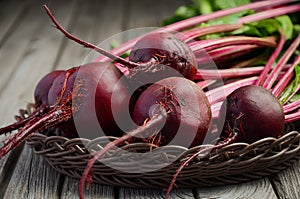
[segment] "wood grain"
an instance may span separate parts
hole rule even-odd
[[[270,181],[272,182],[274,188],[277,195],[280,199],[289,199],[300,198],[300,188],[299,190],[300,184],[300,162],[299,160],[287,169],[277,174],[270,177]]]
[[[21,3],[17,0],[12,0],[8,1],[0,1],[0,31],[0,48],[6,41],[6,40],[19,24],[20,21],[23,16],[22,16],[27,10],[28,2],[29,1],[25,0]]]
[[[60,174],[46,164],[45,160],[40,156],[35,155],[30,148],[26,144],[16,167],[13,173],[13,175],[7,188],[4,197],[5,198],[15,199],[24,198],[54,199],[59,198],[59,194]]]
[[[119,199],[141,199],[139,198],[148,199],[161,199],[165,197],[165,191],[157,189],[143,189],[125,188],[121,188],[119,194]],[[182,199],[182,198],[186,199],[190,199],[194,198],[192,190],[189,190],[182,189],[178,190],[175,190],[171,191],[170,196],[171,199]]]
[[[210,188],[205,188],[197,189],[197,197],[203,199],[212,199],[216,198],[225,199],[229,199],[250,198],[258,198],[273,199],[277,198],[271,184],[267,178],[251,182],[243,183],[236,185],[222,186]]]
[[[85,198],[88,199],[100,198],[103,199],[110,199],[115,198],[115,195],[113,187],[105,186],[100,185],[92,183],[89,187],[89,189],[85,191]],[[79,198],[78,193],[78,180],[68,177],[66,177],[64,182],[61,194],[61,199],[75,199]]]

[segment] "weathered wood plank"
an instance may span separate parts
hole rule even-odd
[[[0,51],[0,61],[1,59],[0,72],[1,76],[0,81],[0,91],[4,88],[7,82],[18,67],[18,63],[27,49],[27,46],[30,42],[28,38],[34,34],[34,27],[36,27],[38,23],[34,20],[36,16],[36,12],[30,12],[22,13],[23,15],[21,19],[20,18],[18,22],[14,22],[19,14],[20,15],[21,8],[26,7],[27,3],[26,1],[21,3],[18,1],[12,1],[8,2],[1,2],[1,16],[4,15],[1,18],[0,27],[3,28],[1,32],[2,36],[8,31],[13,22],[19,24],[14,30],[9,33],[11,34],[4,39],[6,39],[5,44],[1,46]],[[0,105],[1,109],[0,116],[1,117],[0,124],[1,126],[14,121],[13,117],[17,112],[20,107],[26,106],[23,100],[18,105],[10,103],[14,100],[18,100],[17,93],[21,88],[22,83],[27,82],[23,78],[23,82],[18,82],[12,90],[17,92],[13,94],[7,95],[0,92],[2,96]],[[0,161],[0,196],[3,196],[4,192],[12,174],[22,147],[3,157]],[[0,136],[0,143],[6,137],[4,136]],[[27,19],[30,23],[28,24],[24,23]],[[17,8],[13,9],[14,5]]]
[[[89,189],[85,191],[85,198],[88,199],[100,198],[103,199],[110,199],[115,198],[115,196],[113,188],[108,186],[103,186],[98,184],[92,183],[89,187]],[[79,198],[78,191],[78,185],[79,181],[75,179],[69,177],[65,177],[65,179],[60,199],[74,199]]]
[[[120,0],[112,1],[107,0],[99,1],[93,1],[88,1],[87,5],[84,4],[77,9],[77,13],[73,20],[71,33],[84,40],[97,45],[113,35],[122,31],[122,11],[125,1]],[[85,63],[93,60],[97,58],[99,54],[89,49],[84,48],[80,45],[65,38],[64,49],[56,63],[56,69],[65,69]],[[57,34],[63,34],[57,31],[56,35]],[[85,8],[88,4],[89,8]]]
[[[300,188],[299,190],[300,184],[300,161],[298,160],[297,162],[292,165],[292,166],[277,174],[270,177],[270,181],[272,182],[273,186],[274,189],[278,197],[282,199],[289,199],[300,198]]]
[[[19,25],[12,33],[8,38],[7,36],[5,43],[1,46],[0,53],[0,58],[1,62],[0,69],[0,74],[6,74],[1,76],[0,81],[0,94],[8,81],[12,76],[13,72],[15,72],[18,66],[21,59],[22,59],[30,41],[28,38],[31,38],[35,33],[35,28],[39,22],[38,20],[35,20],[36,16],[36,13],[31,11],[31,12],[24,13],[23,19],[20,19]],[[38,9],[36,5],[34,9]],[[27,21],[24,19],[31,19]],[[8,112],[3,110],[1,111]]]
[[[165,18],[173,15],[173,13],[176,9],[182,2],[181,0],[163,1],[156,0],[152,1],[140,1],[128,0],[128,2],[125,6],[124,17],[123,24],[124,30],[129,31],[124,34],[122,40],[127,41],[142,35],[156,29],[161,26],[162,22]]]
[[[21,152],[23,152],[22,151],[24,144],[22,144],[14,150],[10,152],[5,157],[1,158],[0,163],[0,198],[3,198],[6,191],[6,189],[9,183],[14,170]],[[1,141],[2,143],[2,140]]]
[[[125,188],[121,188],[119,192],[119,199],[142,199],[140,198],[147,199],[160,199],[165,197],[165,191],[157,189],[143,189]],[[171,191],[170,196],[170,198],[175,199],[183,199],[181,198],[188,199],[195,199],[191,190],[187,190],[181,189],[179,190],[175,190]]]
[[[38,156],[32,152],[26,144],[21,155],[12,177],[5,193],[4,198],[16,199],[23,198],[27,198],[52,199],[59,198],[60,188],[59,189],[60,179],[60,174],[50,167],[41,156]]]
[[[49,33],[51,26],[47,23],[48,19],[42,8],[42,2],[35,1],[31,4],[29,13],[22,19],[22,25],[16,28],[13,35],[9,39],[4,48],[0,48],[0,56],[2,61],[14,59],[14,51],[17,51],[19,57],[17,62],[9,62],[15,65],[15,71],[12,72],[10,80],[6,85],[0,94],[1,124],[9,123],[14,121],[13,116],[19,108],[24,108],[27,102],[32,102],[32,98],[34,87],[38,80],[46,73],[51,70],[62,40],[63,36],[56,36]],[[10,181],[7,187],[4,198],[57,198],[58,194],[59,174],[52,169],[44,162],[43,158],[33,154],[26,146],[19,159],[14,170],[13,167],[9,172],[13,173]],[[51,6],[58,9],[58,15],[62,15],[64,21],[69,21],[70,17],[69,13],[65,14],[65,7],[72,7],[73,1],[67,1],[63,3],[52,3]],[[5,68],[11,67],[11,65],[6,65]],[[11,55],[7,53],[9,51]],[[21,44],[22,46],[16,45]]]
[[[0,4],[0,48],[8,39],[13,32],[15,26],[21,22],[20,16],[25,13],[24,12],[25,8],[28,3],[28,2],[24,0],[21,4],[18,0],[7,1],[1,1]],[[1,157],[0,164],[0,198],[3,198],[4,193],[8,183],[11,177],[12,173],[11,171],[14,170],[15,164],[18,157],[21,152],[23,145],[21,147],[2,158]],[[0,142],[2,142],[5,136],[1,136],[0,138]],[[0,65],[0,70],[5,67],[4,65],[4,67]],[[0,91],[1,89],[1,83],[0,85]],[[11,11],[13,10],[14,12]]]
[[[198,189],[196,190],[197,194],[196,198],[206,199],[211,198],[229,199],[248,198],[260,198],[273,199],[277,198],[273,189],[270,182],[269,182],[268,178],[265,178],[260,180],[244,183],[243,183],[236,185],[222,186],[210,188],[204,188]]]
[[[13,31],[17,25],[19,25],[23,14],[26,12],[26,8],[28,4],[28,0],[25,0],[20,3],[20,1],[16,0],[12,0],[8,1],[0,1],[0,47],[10,35]]]

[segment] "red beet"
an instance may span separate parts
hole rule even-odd
[[[54,81],[57,77],[58,76],[64,72],[65,71],[59,70],[51,72],[43,77],[38,83],[35,88],[34,94],[35,104],[38,106],[45,105],[49,105],[48,99],[48,95],[50,88],[51,88]]]
[[[63,71],[54,79],[51,87],[48,91],[48,96],[47,94],[49,104],[50,106],[54,106],[60,104],[61,104],[62,100],[68,97],[68,96],[73,90],[74,85],[76,76],[79,69],[79,67],[76,67]]]
[[[137,41],[135,45],[132,48],[129,56],[129,60],[137,63],[141,63],[143,66],[138,66],[138,71],[144,71],[148,73],[154,73],[158,76],[157,72],[161,71],[163,72],[168,66],[174,69],[187,79],[194,80],[195,76],[197,72],[197,62],[196,58],[194,54],[188,45],[181,40],[178,36],[169,32],[153,32],[147,34]],[[150,66],[146,67],[142,64],[147,64]],[[169,75],[165,71],[165,76]],[[157,67],[153,67],[154,64]]]
[[[91,133],[91,136],[84,135],[84,137],[90,138],[94,138],[105,135],[114,136],[122,136],[124,132],[132,129],[132,124],[129,112],[130,102],[130,97],[129,86],[126,78],[124,78],[120,70],[116,68],[113,64],[103,63],[105,64],[94,63],[87,66],[81,66],[76,77],[76,82],[81,84],[83,79],[86,86],[82,87],[82,88],[86,93],[82,99],[79,100],[83,101],[74,116],[76,127],[82,132]],[[73,103],[73,109],[75,105],[79,104],[77,102]],[[101,129],[98,128],[100,124]]]
[[[282,132],[284,127],[284,114],[283,109],[277,98],[269,91],[262,87],[253,85],[249,85],[237,89],[227,97],[227,103],[223,103],[221,110],[221,114],[226,115],[226,119],[224,127],[222,134],[223,137],[227,138],[231,133],[236,132],[238,133],[236,142],[241,142],[252,143],[260,139],[267,137],[273,137],[277,138]]]
[[[123,116],[127,116],[130,95],[127,86],[126,78],[120,78],[124,75],[111,63],[90,63],[85,65],[60,72],[57,74],[49,74],[39,82],[35,95],[38,100],[36,104],[39,111],[35,112],[26,119],[17,123],[17,125],[10,125],[9,128],[5,127],[0,130],[1,134],[5,133],[17,126],[21,128],[18,133],[8,138],[5,143],[0,149],[0,158],[12,149],[16,147],[30,135],[37,130],[43,130],[52,127],[57,127],[63,129],[64,136],[69,137],[76,137],[77,133],[87,138],[94,138],[105,134],[119,136],[125,131],[132,128],[130,117],[114,117],[112,113],[112,108],[117,109],[119,114]],[[49,88],[49,84],[51,86],[48,92],[48,100],[45,99],[45,92],[40,88]],[[115,118],[124,123],[120,125],[122,129],[119,128]],[[118,93],[118,98],[112,98],[113,91]],[[49,79],[52,79],[53,83],[49,83]],[[49,101],[49,105],[44,105]]]
[[[211,118],[211,111],[209,103],[205,94],[195,83],[184,78],[173,77],[164,79],[152,85],[143,92],[136,102],[133,112],[133,119],[138,125],[142,125],[147,118],[152,118],[156,112],[154,111],[150,112],[154,107],[159,106],[163,107],[168,113],[166,122],[161,130],[161,145],[165,145],[172,141],[171,144],[179,145],[188,147],[202,144],[209,127]]]

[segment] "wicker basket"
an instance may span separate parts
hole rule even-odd
[[[234,184],[258,179],[278,172],[288,167],[300,158],[300,134],[294,130],[288,130],[290,131],[278,139],[272,138],[266,138],[258,141],[252,144],[238,143],[231,144],[216,151],[212,151],[209,155],[198,159],[188,165],[181,173],[177,179],[176,184],[179,188],[192,188]],[[175,172],[183,159],[188,157],[194,152],[205,146],[200,146],[189,149],[178,146],[157,147],[144,143],[123,144],[126,150],[115,149],[110,151],[100,162],[96,162],[93,169],[93,182],[108,185],[130,187],[157,188],[167,187]],[[73,139],[69,139],[59,136],[46,136],[40,133],[35,133],[26,141],[36,154],[42,155],[53,168],[61,173],[75,178],[80,179],[89,157],[89,151],[99,151],[107,142],[107,137],[102,137],[92,140],[79,138]],[[29,105],[27,110],[20,110],[21,117],[26,117],[32,110]],[[152,171],[146,172],[137,172],[146,169],[151,167]],[[132,172],[124,172],[120,168],[125,168]],[[113,167],[107,166],[104,162],[109,162]],[[117,139],[111,137],[108,139]]]

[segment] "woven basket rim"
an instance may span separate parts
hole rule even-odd
[[[251,144],[243,143],[233,143],[216,150],[211,151],[207,156],[199,157],[189,164],[182,172],[180,176],[177,180],[177,186],[181,188],[193,188],[222,185],[227,185],[256,180],[269,175],[274,174],[288,167],[300,158],[300,134],[297,130],[292,130],[278,138],[274,138],[270,137],[259,140]],[[132,187],[155,188],[161,188],[167,186],[182,160],[183,160],[196,151],[205,147],[213,146],[210,144],[200,145],[189,149],[185,147],[173,145],[163,146],[158,147],[147,143],[136,143],[127,143],[123,146],[129,151],[136,151],[135,156],[128,155],[127,153],[118,149],[111,150],[101,161],[96,163],[93,169],[93,182],[106,185]],[[40,133],[33,133],[26,141],[36,154],[43,156],[46,160],[56,171],[74,178],[80,179],[84,169],[89,159],[90,155],[89,151],[97,151],[103,149],[103,140],[112,139],[117,139],[116,137],[106,136],[99,137],[94,139],[78,138],[69,139],[61,136],[47,136]],[[150,168],[155,168],[150,172],[122,172],[117,168],[128,167],[128,170],[137,171]],[[102,164],[109,161],[114,167],[113,169],[104,164]],[[25,117],[30,110],[26,112],[20,111],[21,116]],[[137,151],[150,151],[152,153],[144,154]],[[140,156],[146,158],[140,161],[135,161]]]

